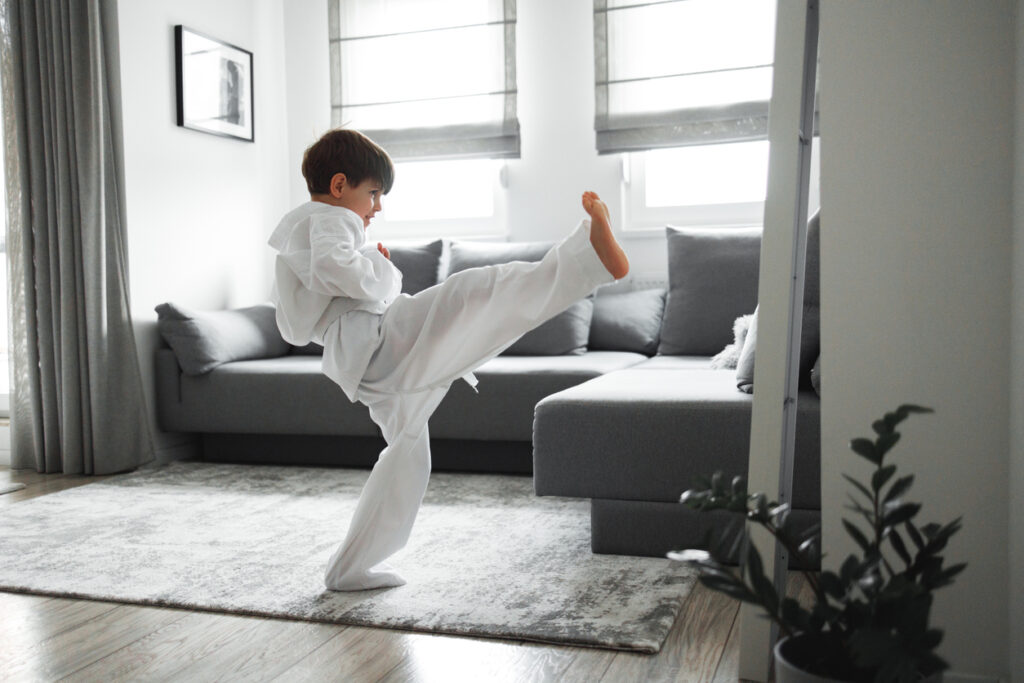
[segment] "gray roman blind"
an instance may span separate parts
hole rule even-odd
[[[595,127],[599,154],[669,147],[767,139],[775,25],[775,2],[770,0],[594,0],[596,106]]]
[[[515,56],[516,0],[329,0],[332,125],[359,129],[384,147],[393,158],[406,160],[456,158],[518,158],[520,153]]]

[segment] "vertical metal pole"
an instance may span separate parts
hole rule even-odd
[[[778,0],[773,88],[769,122],[770,156],[759,284],[757,359],[748,469],[750,490],[764,491],[770,498],[777,487],[779,503],[791,503],[806,249],[809,184],[817,55],[819,0]],[[768,623],[752,604],[741,607],[739,678],[760,681],[768,680],[771,649],[778,635],[773,622]],[[777,592],[784,597],[789,558],[783,548],[757,529],[751,539],[763,558],[766,573],[773,576]]]

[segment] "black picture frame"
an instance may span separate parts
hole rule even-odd
[[[254,142],[254,104],[253,53],[181,25],[174,26],[175,45],[177,112],[177,126],[210,134]]]

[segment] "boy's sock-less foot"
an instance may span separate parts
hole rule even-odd
[[[582,203],[584,209],[591,218],[590,241],[602,263],[612,276],[616,279],[624,277],[629,272],[629,264],[627,256],[615,239],[611,229],[609,213],[606,205],[595,192],[583,192]]]

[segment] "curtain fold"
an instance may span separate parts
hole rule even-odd
[[[8,300],[11,342],[11,467],[35,469],[40,472],[106,474],[130,470],[153,459],[153,447],[130,312],[125,218],[116,0],[0,0],[0,65],[2,69],[7,207]]]

